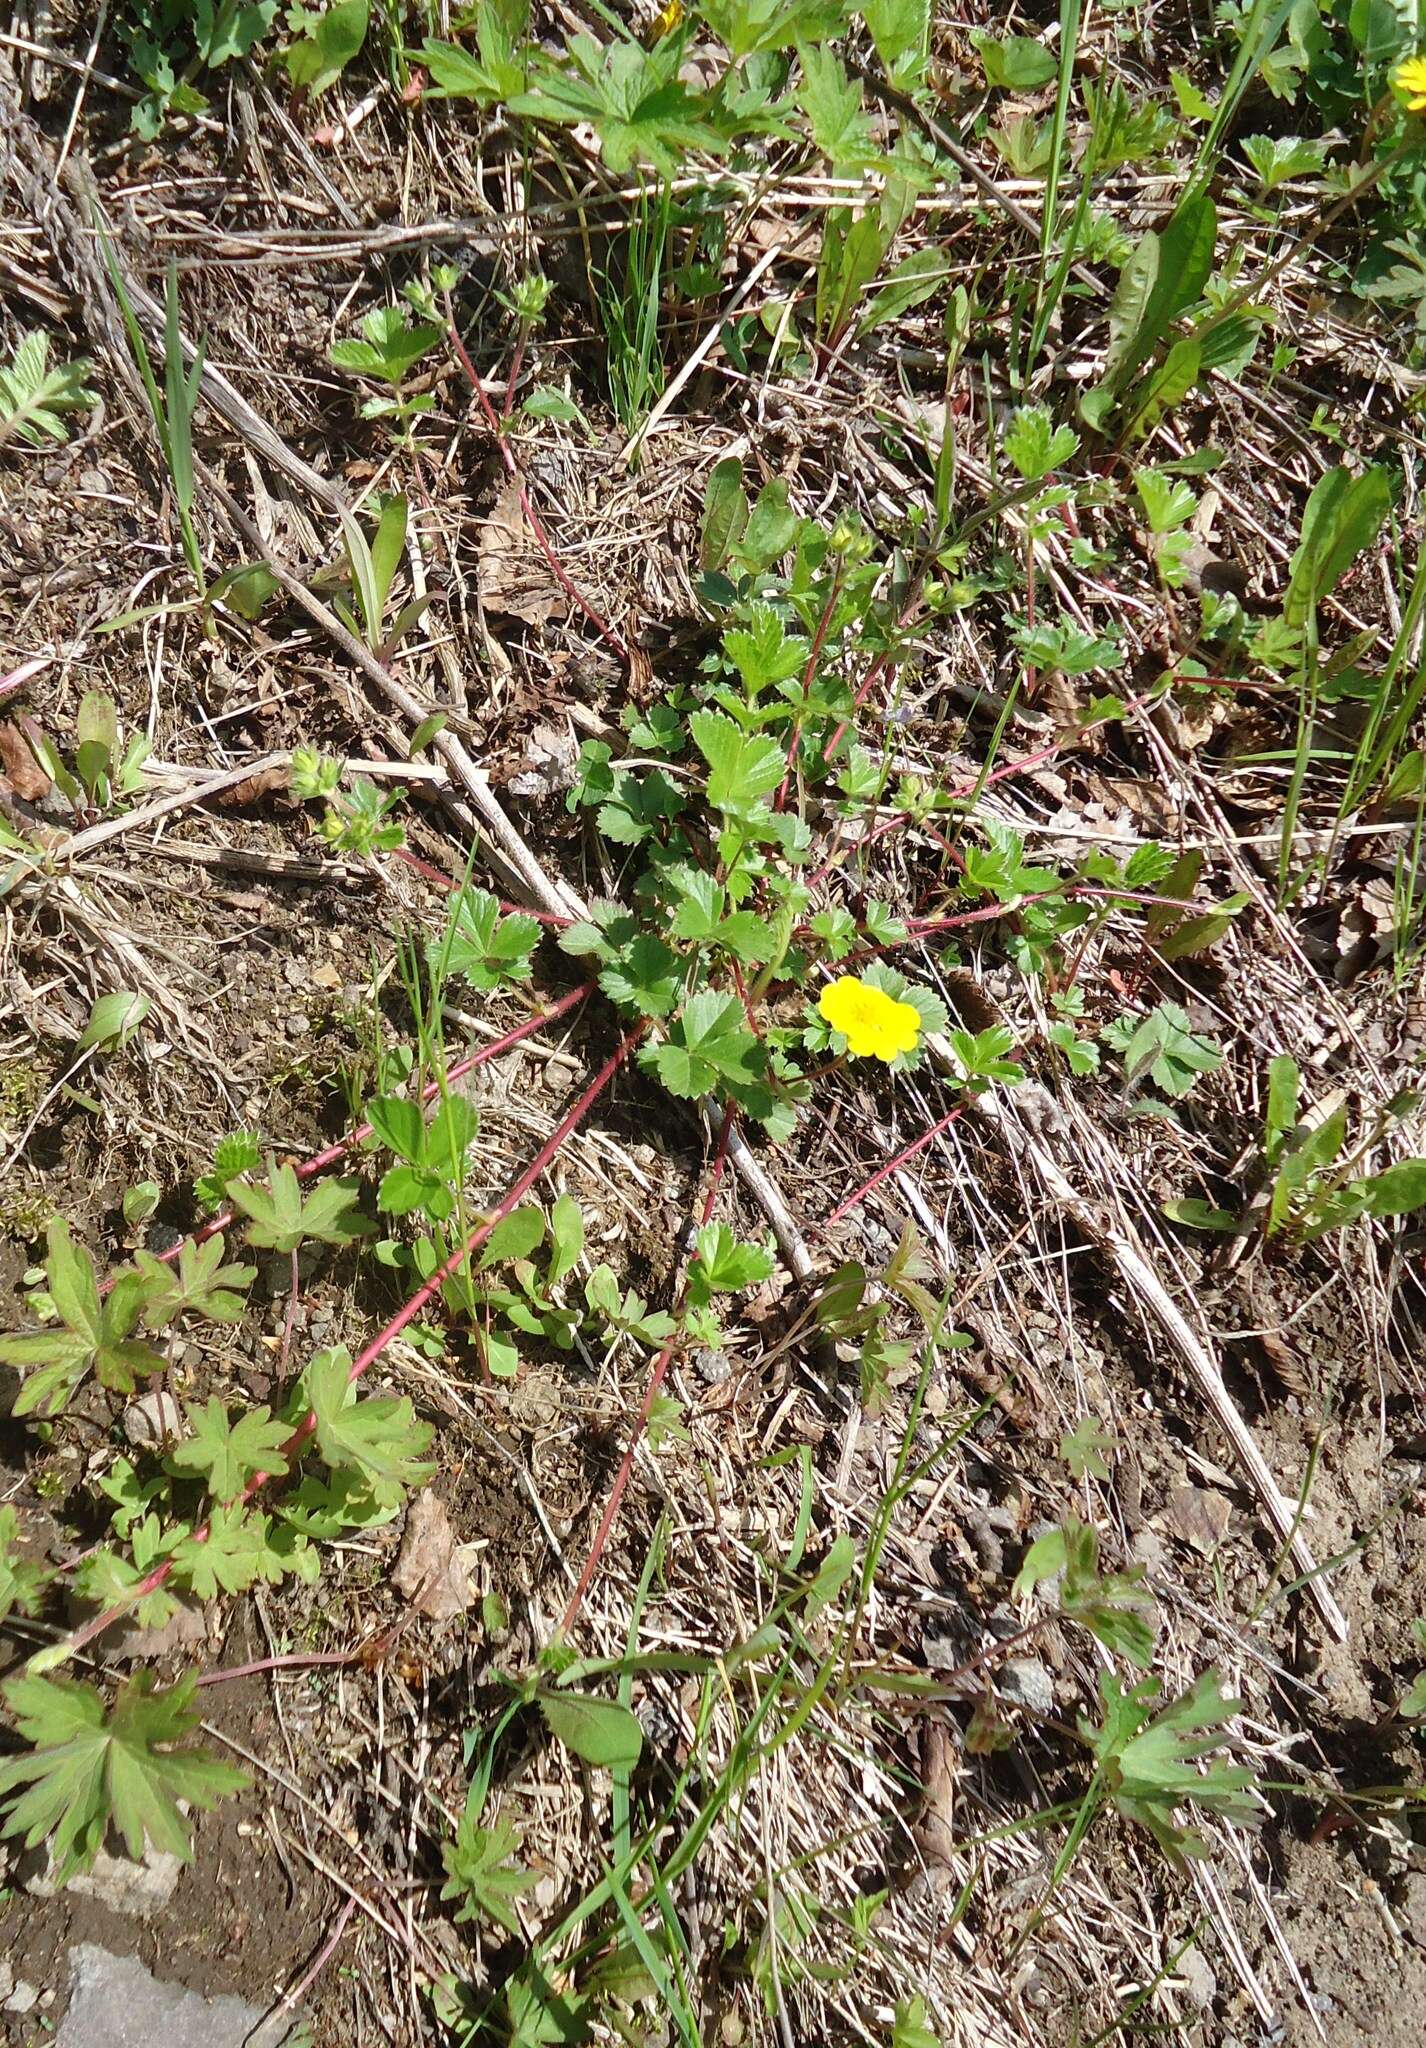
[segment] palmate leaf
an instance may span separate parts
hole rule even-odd
[[[227,1189],[231,1203],[250,1219],[247,1235],[251,1246],[283,1252],[293,1251],[309,1238],[335,1245],[371,1231],[374,1225],[355,1208],[361,1192],[356,1181],[328,1178],[304,1202],[294,1168],[270,1161],[267,1187],[236,1182]]]
[[[138,1374],[160,1370],[164,1362],[158,1352],[130,1337],[142,1304],[143,1282],[133,1271],[122,1273],[106,1300],[101,1301],[92,1259],[83,1247],[74,1243],[66,1220],[55,1216],[48,1226],[46,1272],[49,1293],[65,1328],[0,1338],[0,1362],[30,1370],[15,1401],[14,1412],[20,1416],[42,1410],[52,1416],[63,1409],[86,1372],[92,1368],[103,1385],[121,1393],[132,1393]]]
[[[316,1442],[322,1456],[333,1469],[359,1471],[378,1501],[393,1506],[406,1488],[421,1484],[435,1468],[421,1459],[433,1436],[432,1426],[417,1420],[409,1397],[358,1399],[350,1379],[351,1359],[344,1346],[318,1353],[309,1363],[303,1382],[306,1400],[316,1418]]]
[[[599,135],[605,165],[617,176],[646,163],[667,176],[673,176],[686,155],[695,149],[714,156],[725,154],[729,145],[706,96],[692,91],[678,75],[685,39],[673,34],[649,51],[628,40],[603,47],[591,36],[582,33],[570,39],[564,60],[545,59],[533,89],[510,99],[511,112],[562,125],[590,124]]]
[[[192,1859],[191,1831],[178,1802],[208,1811],[250,1782],[244,1772],[201,1749],[172,1747],[190,1734],[201,1718],[193,1702],[196,1678],[190,1671],[173,1687],[155,1692],[153,1675],[142,1671],[124,1685],[107,1713],[98,1690],[77,1681],[22,1675],[3,1686],[5,1699],[22,1735],[35,1746],[32,1754],[0,1761],[0,1797],[13,1793],[2,1832],[32,1847],[50,1835],[61,1880],[91,1863],[112,1821],[135,1860],[143,1854],[145,1840],[186,1862]]]
[[[488,990],[529,977],[532,953],[542,934],[537,920],[520,913],[502,916],[498,898],[476,887],[458,889],[451,902],[448,929],[443,939],[428,946],[428,959],[433,968],[462,974],[477,989]]]
[[[246,1290],[255,1276],[257,1268],[246,1265],[224,1265],[225,1241],[221,1231],[201,1246],[190,1238],[181,1245],[176,1268],[142,1249],[135,1252],[135,1262],[145,1282],[140,1316],[150,1329],[164,1326],[185,1310],[221,1324],[236,1324],[242,1320],[245,1305],[238,1289]]]
[[[1081,1729],[1092,1741],[1098,1761],[1119,1811],[1148,1829],[1174,1863],[1205,1852],[1198,1832],[1175,1821],[1174,1809],[1187,1800],[1238,1824],[1254,1825],[1262,1811],[1252,1793],[1254,1772],[1216,1760],[1201,1768],[1198,1762],[1221,1743],[1225,1726],[1242,1704],[1223,1695],[1216,1671],[1203,1672],[1188,1693],[1153,1714],[1160,1690],[1157,1679],[1144,1679],[1127,1690],[1113,1674],[1100,1674],[1104,1719],[1099,1729],[1082,1722]]]
[[[291,1430],[273,1418],[265,1404],[241,1413],[233,1422],[217,1397],[210,1397],[204,1409],[190,1404],[186,1410],[192,1434],[171,1453],[169,1463],[178,1470],[205,1473],[210,1493],[222,1503],[240,1494],[249,1479],[259,1473],[278,1478],[289,1470],[283,1449]]]
[[[447,1878],[440,1895],[443,1900],[461,1900],[453,1918],[458,1922],[484,1917],[518,1937],[521,1931],[512,1906],[515,1899],[535,1886],[535,1873],[512,1860],[519,1845],[512,1826],[504,1820],[489,1828],[479,1825],[484,1805],[483,1793],[472,1787],[454,1839],[440,1845]]]

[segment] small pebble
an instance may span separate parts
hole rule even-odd
[[[298,1011],[289,1014],[285,1020],[285,1027],[289,1035],[294,1036],[306,1035],[311,1029],[311,1020],[305,1012]]]

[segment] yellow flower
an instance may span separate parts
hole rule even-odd
[[[849,1053],[855,1057],[875,1057],[889,1064],[900,1055],[914,1050],[919,1040],[921,1025],[919,1014],[912,1004],[892,998],[884,990],[853,976],[844,976],[822,988],[818,1006],[824,1020],[847,1039]]]
[[[1404,59],[1394,70],[1391,82],[1398,93],[1404,95],[1407,107],[1410,111],[1420,113],[1426,112],[1426,55],[1418,55]]]

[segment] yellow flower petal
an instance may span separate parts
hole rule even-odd
[[[1426,55],[1418,55],[1403,60],[1394,70],[1391,81],[1396,91],[1404,96],[1409,110],[1413,112],[1426,112]]]
[[[914,1050],[919,1040],[921,1026],[919,1014],[912,1004],[891,997],[885,991],[854,976],[844,976],[824,987],[819,998],[819,1013],[832,1029],[846,1038],[848,1053],[854,1057],[875,1057],[889,1064],[899,1056]]]

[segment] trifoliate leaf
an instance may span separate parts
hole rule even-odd
[[[718,1089],[756,1083],[766,1069],[767,1055],[759,1040],[747,1027],[743,1009],[739,999],[704,990],[691,999],[680,1016],[671,1024],[667,1043],[641,1049],[640,1062],[653,1070],[671,1094],[684,1098],[698,1098]]]

